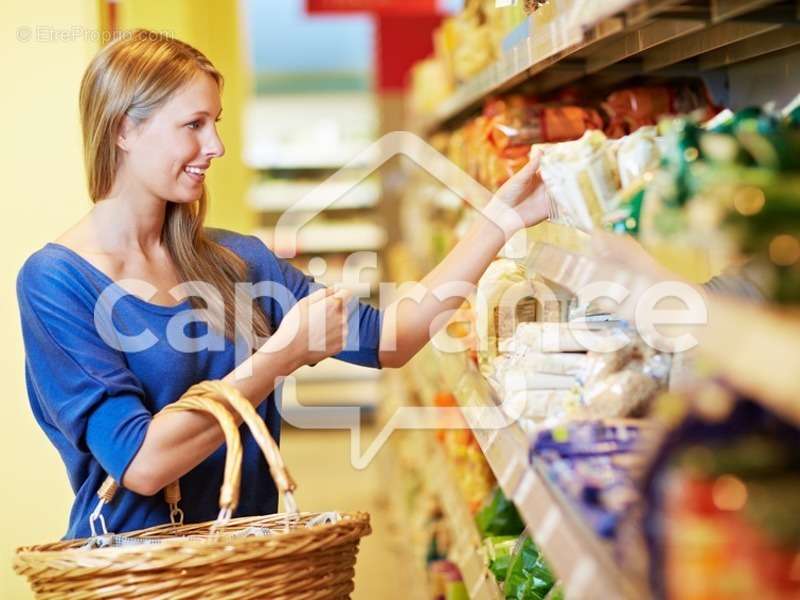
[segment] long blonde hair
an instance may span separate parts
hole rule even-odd
[[[112,189],[121,157],[116,140],[125,115],[138,124],[144,121],[177,91],[199,73],[209,74],[221,89],[224,79],[205,55],[190,45],[165,35],[142,29],[138,29],[121,36],[103,48],[93,59],[85,71],[81,84],[79,98],[85,163],[90,197],[94,203],[105,197]],[[266,337],[269,333],[269,321],[258,304],[247,306],[251,299],[237,299],[234,283],[247,280],[247,264],[231,250],[209,238],[202,228],[207,208],[207,191],[204,185],[199,201],[189,204],[168,203],[161,238],[168,250],[183,281],[204,281],[218,290],[224,306],[203,306],[197,296],[189,299],[195,308],[206,308],[211,326],[233,341],[240,332],[251,345],[255,342],[250,334]],[[252,329],[246,319],[252,307]]]

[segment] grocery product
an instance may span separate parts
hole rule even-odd
[[[517,327],[511,339],[500,342],[500,352],[523,353],[527,351],[542,353],[586,352],[588,345],[592,350],[601,351],[613,351],[631,342],[631,337],[621,328],[603,326],[599,324],[570,322],[566,323],[521,323]]]
[[[800,502],[800,431],[771,414],[747,398],[738,396],[718,384],[706,384],[695,390],[688,399],[697,407],[670,433],[648,473],[644,487],[647,501],[644,524],[651,557],[650,583],[659,597],[725,600],[743,598],[787,599],[800,597],[800,580],[797,576],[797,558],[800,554],[800,531],[796,512]],[[706,404],[719,405],[721,395],[732,405],[728,413],[703,409]]]
[[[546,466],[549,477],[565,492],[586,520],[601,537],[614,538],[621,520],[640,497],[630,473],[631,457],[641,450],[645,439],[639,426],[631,422],[617,423],[600,421],[569,422],[568,423],[540,431],[531,446],[530,461],[542,461]]]
[[[478,282],[477,291],[476,322],[479,347],[483,361],[490,361],[497,355],[499,341],[513,335],[513,329],[518,319],[518,311],[521,301],[533,295],[533,286],[528,282],[524,268],[514,261],[507,259],[498,259],[491,263]],[[526,320],[532,318],[527,315]]]
[[[745,273],[769,298],[784,304],[795,303],[800,297],[800,163],[800,130],[790,116],[784,117],[756,108],[747,108],[705,129],[692,120],[677,120],[669,130],[662,163],[643,195],[638,229],[641,239],[648,244],[668,243],[689,245],[706,249],[730,264],[746,264]]]
[[[510,535],[517,536],[524,530],[524,525],[514,504],[504,494],[502,490],[498,485],[489,496],[483,507],[476,513],[475,520],[480,533],[483,537],[492,536],[505,536]]]
[[[685,115],[698,110],[701,121],[710,118],[718,112],[703,83],[697,79],[683,82],[675,82],[671,84],[640,86],[620,89],[610,94],[603,103],[603,109],[608,119],[606,131],[611,137],[619,137],[634,132],[641,126],[656,125],[661,118],[671,115]]]
[[[504,594],[507,599],[522,600],[543,600],[552,587],[555,581],[555,577],[545,561],[543,556],[528,535],[521,537],[512,556],[505,579],[504,588]]]
[[[615,208],[615,198],[619,185],[619,176],[605,136],[601,131],[588,131],[578,140],[554,145],[548,148],[541,160],[541,174],[550,195],[556,203],[560,222],[579,229],[590,230],[602,223],[604,215]]]
[[[505,536],[493,536],[487,537],[484,541],[484,547],[488,563],[489,569],[499,583],[504,581],[518,540],[518,536],[514,535],[507,535]]]

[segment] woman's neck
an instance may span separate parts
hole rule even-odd
[[[148,193],[132,193],[132,190],[123,190],[96,202],[89,214],[89,221],[93,233],[98,243],[105,251],[116,254],[124,254],[135,252],[147,255],[161,247],[161,236],[165,219],[167,202]]]

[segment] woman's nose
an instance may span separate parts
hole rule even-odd
[[[208,157],[222,157],[225,153],[225,148],[223,142],[215,130],[211,136],[207,143],[205,154]]]

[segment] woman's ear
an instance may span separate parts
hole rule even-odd
[[[127,115],[125,115],[120,125],[116,145],[122,150],[127,152],[129,150],[132,136],[135,129],[135,125],[132,119]]]

